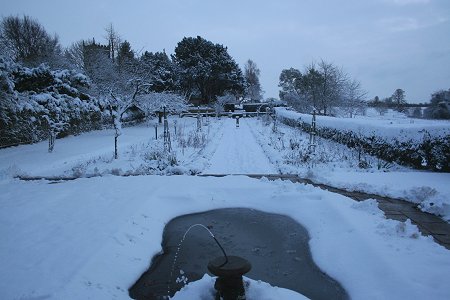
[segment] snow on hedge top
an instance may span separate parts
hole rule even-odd
[[[432,137],[441,137],[450,135],[450,122],[446,121],[415,119],[392,119],[384,119],[371,117],[349,118],[340,118],[318,115],[316,117],[316,126],[324,128],[333,128],[342,131],[351,131],[359,135],[368,137],[373,136],[381,137],[387,139],[394,138],[400,141],[415,140],[422,140],[425,134],[428,134]],[[300,113],[283,108],[276,108],[276,114],[281,117],[311,124],[312,118],[311,114]]]

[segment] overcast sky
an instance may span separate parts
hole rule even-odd
[[[247,59],[253,59],[261,70],[261,83],[267,97],[278,97],[278,79],[282,69],[293,67],[301,70],[309,63],[322,59],[340,66],[354,78],[358,79],[371,98],[377,95],[381,98],[390,96],[397,87],[405,90],[408,102],[429,101],[431,93],[437,90],[450,88],[450,0],[275,0],[271,1],[257,0],[229,0],[225,1],[205,0],[138,0],[134,1],[78,0],[69,1],[55,0],[0,0],[1,16],[25,14],[36,18],[50,33],[57,33],[64,47],[75,41],[92,38],[105,43],[104,28],[112,23],[123,39],[128,40],[136,52],[165,50],[171,54],[179,41],[186,36],[201,36],[215,43],[219,43],[228,47],[229,52],[242,67]]]

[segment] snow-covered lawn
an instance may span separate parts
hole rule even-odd
[[[179,215],[224,207],[246,207],[288,215],[306,227],[311,237],[310,246],[314,260],[322,270],[340,282],[353,299],[449,299],[450,289],[447,280],[450,275],[450,252],[426,237],[422,237],[414,225],[386,219],[373,200],[357,203],[347,198],[306,185],[278,181],[256,180],[241,176],[233,176],[222,178],[206,178],[187,176],[142,176],[128,177],[108,176],[50,184],[46,181],[24,182],[16,180],[4,180],[0,182],[1,197],[0,204],[1,235],[0,258],[0,288],[2,299],[50,298],[55,299],[127,299],[127,290],[149,265],[151,257],[160,251],[163,227],[169,220]]]
[[[222,178],[187,176],[114,176],[102,171],[112,167],[132,170],[131,163],[151,146],[154,135],[153,127],[124,128],[119,143],[121,150],[117,163],[95,158],[106,155],[113,156],[113,132],[99,131],[56,141],[55,153],[46,153],[46,142],[0,150],[0,237],[0,299],[128,299],[128,289],[148,267],[152,256],[161,251],[162,232],[166,223],[180,215],[220,208],[243,207],[287,215],[302,224],[309,232],[312,257],[322,270],[341,283],[353,299],[448,299],[450,295],[450,251],[435,243],[431,237],[422,237],[414,225],[386,219],[373,199],[357,203],[343,196],[321,190],[308,185],[279,181],[257,180],[242,176],[229,176]],[[224,119],[204,128],[202,132],[209,136],[202,148],[182,147],[184,141],[173,138],[180,169],[213,170],[226,172],[229,166],[236,173],[257,172],[243,163],[254,158],[254,165],[271,172],[283,167],[279,162],[282,152],[264,148],[274,166],[262,155],[255,142],[274,141],[256,119],[243,119],[238,130],[234,125],[234,120]],[[344,167],[331,170],[323,175],[331,184],[346,185],[371,182],[370,176],[380,177],[374,187],[380,187],[382,182],[390,189],[408,189],[408,185],[429,185],[440,193],[448,191],[440,174],[427,183],[428,173],[424,173],[420,181],[402,172],[404,187],[395,184],[396,173],[355,172],[342,179],[338,172],[354,172]],[[53,183],[43,180],[27,182],[12,178],[13,174],[40,175],[64,175],[87,162],[92,162],[84,170],[88,173],[97,166],[100,176]],[[269,287],[265,284],[251,281],[248,299],[294,299],[294,292]],[[193,299],[193,295],[200,297],[206,286],[212,287],[212,279],[205,275],[202,281],[188,285],[187,289],[176,294],[175,299]],[[195,119],[186,119],[186,132],[195,128]],[[256,153],[251,159],[242,153],[250,149]],[[228,151],[220,150],[237,142]],[[297,167],[299,173],[308,169]]]
[[[109,174],[122,175],[153,174],[182,173],[198,173],[209,164],[205,157],[210,157],[217,146],[217,140],[215,136],[219,131],[222,121],[211,122],[202,126],[202,130],[197,132],[196,118],[169,118],[169,124],[171,135],[172,152],[169,156],[165,154],[163,142],[163,125],[153,121],[147,124],[123,128],[118,142],[119,156],[118,160],[113,159],[114,147],[114,133],[112,129],[91,132],[56,140],[55,148],[51,154],[47,152],[48,143],[45,141],[34,144],[8,148],[0,150],[0,178],[18,175],[30,177],[39,176],[83,177]],[[155,140],[155,125],[158,125],[158,140]],[[177,163],[170,165],[171,157]]]

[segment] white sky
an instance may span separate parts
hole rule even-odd
[[[419,102],[428,101],[431,93],[437,90],[450,88],[450,0],[280,0],[276,1],[238,0],[223,1],[211,0],[167,0],[163,1],[143,0],[128,1],[84,0],[71,1],[45,0],[36,1],[14,0],[0,0],[0,16],[27,14],[35,18],[51,33],[57,33],[64,47],[77,40],[94,38],[104,43],[104,28],[111,22],[124,40],[128,40],[135,51],[160,51],[164,49],[170,54],[184,36],[200,36],[228,47],[230,53],[242,67],[247,59],[253,59],[261,70],[261,81],[266,97],[278,97],[278,79],[282,69],[293,67],[300,69],[314,60],[324,59],[344,68],[351,76],[359,80],[371,98],[377,95],[381,98],[390,96],[396,88],[405,89],[408,102]]]

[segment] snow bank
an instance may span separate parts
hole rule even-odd
[[[246,287],[246,300],[273,300],[278,299],[301,300],[309,299],[308,298],[293,291],[281,288],[271,286],[270,284],[244,277],[244,284]],[[205,299],[214,299],[215,293],[214,286],[215,278],[205,274],[202,279],[187,285],[181,290],[174,295],[173,300],[182,300]]]
[[[413,171],[397,172],[356,172],[349,170],[322,170],[321,172],[313,171],[311,177],[314,182],[325,184],[349,191],[357,191],[406,200],[410,202],[416,203],[421,210],[442,217],[445,221],[450,222],[450,201],[449,197],[450,193],[450,173],[437,173]]]

